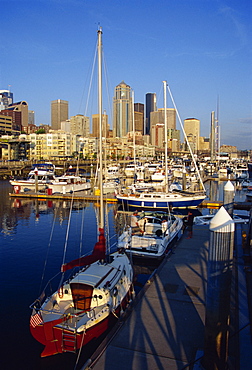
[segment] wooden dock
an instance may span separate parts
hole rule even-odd
[[[11,197],[18,198],[27,198],[45,200],[70,200],[74,199],[79,201],[80,200],[94,202],[98,202],[100,198],[98,195],[88,194],[84,194],[81,192],[76,193],[72,194],[55,194],[49,195],[45,193],[24,192],[16,194],[17,193],[9,193],[10,198]],[[109,203],[116,203],[117,201],[113,194],[109,194],[108,196],[104,196],[104,201],[108,202]]]

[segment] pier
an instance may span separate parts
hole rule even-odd
[[[207,282],[207,264],[210,232],[208,226],[194,226],[194,234],[192,239],[186,239],[186,234],[176,243],[172,251],[164,260],[133,302],[131,308],[89,360],[82,368],[82,370],[92,369],[96,370],[119,369],[123,370],[134,369],[202,369],[200,362],[203,355],[205,320],[205,305]],[[247,296],[246,280],[243,257],[242,238],[242,226],[238,225],[236,232],[236,257],[234,261],[231,297],[233,297],[231,304],[228,363],[230,369],[252,369],[252,353],[249,310],[248,301],[252,299]]]
[[[25,198],[45,200],[70,200],[72,199],[80,201],[83,200],[83,201],[96,202],[99,200],[99,196],[92,194],[86,194],[83,192],[77,192],[73,194],[67,193],[69,194],[52,194],[50,195],[45,193],[25,192],[20,193],[9,193],[9,197],[20,198]],[[219,209],[223,205],[223,201],[216,201],[204,200],[197,208],[204,208]],[[249,211],[252,207],[252,202],[234,202],[234,209],[246,210]],[[104,201],[108,203],[117,203],[117,199],[115,197],[113,193],[104,196]]]

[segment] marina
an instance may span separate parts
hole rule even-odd
[[[247,370],[252,369],[252,171],[250,92],[248,86],[249,10],[243,3],[227,6],[219,2],[185,4],[147,3],[136,6],[127,1],[116,4],[73,1],[15,3],[10,15],[2,7],[4,29],[8,29],[8,38],[3,38],[3,72],[0,91],[0,229],[1,329],[0,364],[2,370],[115,370]],[[93,25],[97,28],[95,47],[91,47]],[[163,94],[158,86],[162,80]],[[107,40],[103,46],[103,32]]]
[[[1,259],[1,276],[5,282],[8,275],[7,283],[4,287],[4,293],[9,309],[6,313],[5,307],[1,306],[1,313],[6,319],[3,326],[3,331],[8,339],[1,349],[4,368],[34,369],[33,368],[52,369],[62,366],[73,370],[76,362],[76,354],[68,353],[48,357],[41,359],[42,346],[34,340],[29,332],[29,319],[31,299],[38,293],[41,282],[41,277],[50,238],[50,230],[52,223],[56,221],[55,241],[52,253],[54,262],[50,262],[46,273],[47,277],[55,274],[60,264],[70,205],[70,195],[62,195],[58,194],[54,196],[40,195],[13,194],[11,186],[8,181],[1,181]],[[145,284],[153,279],[162,279],[163,274],[171,277],[159,283],[164,285],[164,295],[169,294],[169,302],[174,293],[170,292],[173,282],[173,274],[167,272],[165,259],[160,268],[164,269],[160,276],[155,274],[155,270],[147,266],[134,266],[135,276],[136,301],[148,302],[150,298],[145,296],[145,291],[151,283]],[[85,209],[85,224],[89,231],[85,245],[92,245],[96,240],[96,218],[97,196],[91,200],[87,197],[82,198],[75,193],[73,219],[77,229],[81,221],[82,210]],[[195,226],[193,239],[188,241],[184,235],[175,245],[175,254],[168,255],[168,260],[175,264],[174,257],[181,266],[181,273],[186,273],[183,258],[187,258],[186,250],[190,255],[197,255],[196,248],[202,248],[201,232],[205,233],[203,238],[209,238],[200,226]],[[223,203],[223,182],[214,181],[206,184],[209,205],[217,208],[198,208],[200,213],[216,212]],[[108,205],[107,214],[111,235],[115,235],[124,223],[125,212],[117,212],[118,206],[114,198]],[[90,358],[96,358],[95,349],[101,345],[107,336],[101,337],[99,342],[88,344],[79,361],[77,368],[81,369]],[[236,190],[235,204],[240,205],[245,204],[245,189]],[[73,249],[67,259],[73,259],[78,241],[75,236],[70,242]],[[162,357],[162,353],[157,352],[153,358],[157,363],[168,360]],[[12,341],[12,333],[17,333],[18,337],[23,338],[18,344]],[[197,286],[203,282],[190,282],[188,275],[185,280],[190,286]],[[17,296],[19,300],[18,306],[19,318],[18,322],[12,320],[16,315]],[[107,355],[112,347],[103,352],[107,363],[108,359]],[[152,298],[156,300],[153,286],[150,291]],[[248,214],[247,210],[240,210],[239,214]],[[199,319],[199,327],[202,333],[202,323]],[[16,356],[11,356],[14,347]],[[16,288],[17,280],[19,284],[18,293]],[[161,313],[165,320],[164,312],[162,308]],[[159,327],[163,332],[162,325],[160,321]],[[135,343],[133,340],[132,345],[136,349]],[[29,356],[27,356],[27,348],[29,348]],[[34,276],[31,282],[29,276]],[[134,356],[131,361],[137,361]],[[199,300],[198,296],[192,300]],[[101,369],[104,360],[100,363]],[[247,228],[248,224],[241,226]],[[185,358],[181,362],[185,364]],[[158,313],[157,307],[155,317]],[[173,325],[177,324],[176,319]],[[199,317],[203,315],[203,310]],[[114,346],[118,346],[119,341]]]

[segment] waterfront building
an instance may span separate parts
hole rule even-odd
[[[199,137],[199,150],[203,152],[209,152],[210,150],[210,141],[209,137]]]
[[[81,153],[84,159],[91,159],[97,156],[98,152],[99,142],[98,138],[92,137],[79,137],[78,140],[79,153]]]
[[[66,121],[68,118],[68,101],[57,99],[58,100],[51,101],[51,127],[53,130],[57,130],[61,128],[61,123],[62,121]]]
[[[164,135],[165,131],[164,128],[164,123],[156,123],[158,124],[153,124],[151,127],[151,144],[157,147],[164,148],[165,137]]]
[[[7,107],[6,109],[1,111],[1,114],[12,117],[12,123],[13,127],[12,128],[13,132],[19,133],[21,132],[23,128],[28,127],[28,103],[24,101],[20,101],[12,104]]]
[[[172,152],[176,152],[180,151],[180,130],[172,129],[173,128],[168,128],[167,137],[168,141],[167,142],[168,150],[169,148]]]
[[[115,90],[115,94],[113,100],[113,124],[114,136],[121,138],[127,135],[128,132],[132,131],[132,123],[133,119],[132,108],[132,100],[131,87],[123,81],[118,85],[116,86]]]
[[[11,135],[12,133],[12,118],[13,117],[0,114],[0,135]]]
[[[157,111],[156,100],[156,93],[148,93],[146,94],[145,115],[145,129],[144,134],[146,135],[150,135],[151,131],[151,125],[150,116],[151,112],[153,112]]]
[[[69,133],[71,132],[71,128],[70,125],[71,127],[70,119],[66,120],[61,122],[61,129],[60,127],[61,131],[63,131]]]
[[[12,133],[15,134],[20,134],[22,130],[22,116],[21,111],[11,110],[6,109],[1,111],[1,115],[7,116],[12,118]]]
[[[197,152],[199,149],[200,128],[200,120],[199,120],[195,118],[189,118],[184,120],[184,127],[185,133],[186,135],[192,151],[193,153],[197,153]]]
[[[33,134],[27,135],[31,143],[30,148],[30,159],[39,160],[51,160],[61,158],[66,158],[71,157],[74,153],[78,153],[79,149],[78,136],[58,130],[59,131],[50,130],[50,133],[40,134]]]

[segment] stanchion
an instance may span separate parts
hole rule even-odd
[[[222,206],[210,223],[210,239],[207,280],[208,284],[207,288],[206,301],[205,333],[204,354],[201,362],[203,367],[208,370],[219,369],[225,369],[227,362],[228,342],[229,324],[230,302],[230,294],[232,273],[234,238],[234,233],[235,229],[234,222],[227,212]]]

